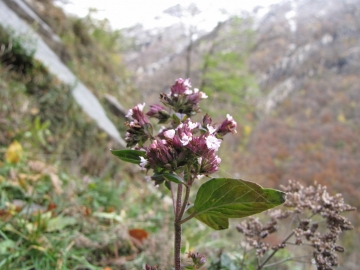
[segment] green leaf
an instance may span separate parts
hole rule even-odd
[[[168,173],[163,173],[161,174],[166,180],[179,184],[185,184],[183,180],[183,179],[178,176],[174,174]]]
[[[229,226],[229,220],[228,218],[224,218],[211,215],[201,214],[200,214],[195,217],[195,218],[204,223],[210,227],[216,230],[220,230],[227,229]],[[193,213],[194,211],[194,206],[191,206],[187,211],[187,212],[189,215]]]
[[[228,218],[241,218],[256,214],[282,204],[285,200],[285,193],[277,190],[263,188],[259,185],[255,183],[238,179],[220,178],[213,178],[202,185],[199,189],[193,206],[188,211],[189,214],[214,229],[219,230],[228,228],[229,224]]]
[[[113,155],[124,161],[137,164],[140,164],[140,156],[144,157],[146,153],[145,151],[135,150],[110,150]]]

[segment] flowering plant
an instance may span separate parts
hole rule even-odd
[[[191,121],[191,117],[200,111],[199,103],[202,99],[207,98],[206,94],[196,89],[192,89],[189,79],[184,80],[179,77],[170,88],[170,94],[160,93],[160,100],[162,104],[151,105],[149,110],[145,115],[144,110],[145,104],[139,104],[129,110],[127,117],[130,121],[125,124],[128,128],[125,139],[130,150],[112,150],[113,154],[122,160],[137,164],[147,173],[151,172],[149,179],[153,180],[156,185],[164,184],[170,191],[173,199],[175,236],[174,243],[174,258],[175,270],[181,270],[180,254],[181,242],[181,225],[194,217],[215,230],[227,229],[229,225],[229,218],[239,218],[252,215],[282,204],[285,200],[285,193],[272,189],[263,188],[257,184],[239,179],[223,178],[213,178],[202,184],[198,190],[194,203],[189,205],[190,190],[194,182],[204,176],[208,176],[218,171],[221,160],[218,156],[217,152],[224,136],[230,133],[236,133],[237,124],[229,113],[223,122],[217,125],[213,124],[210,116],[206,113],[201,123]],[[193,264],[186,269],[199,269],[206,261],[203,255],[196,253],[189,253],[189,258],[193,259]],[[169,124],[154,135],[154,128],[147,117],[156,118],[160,124]]]

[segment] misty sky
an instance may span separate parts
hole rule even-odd
[[[144,0],[132,0],[128,1],[118,0],[69,0],[70,3],[64,6],[65,10],[71,13],[74,13],[81,17],[87,14],[90,7],[96,8],[98,11],[96,17],[99,19],[108,18],[114,29],[119,29],[131,26],[141,22],[147,28],[153,28],[174,23],[174,18],[161,13],[163,10],[180,3],[184,6],[194,3],[203,11],[202,15],[198,16],[197,20],[200,28],[209,29],[213,28],[218,22],[224,20],[231,14],[237,14],[244,10],[250,11],[257,5],[266,7],[272,4],[281,1],[279,0],[198,0],[194,1],[186,0],[158,0],[154,1]]]

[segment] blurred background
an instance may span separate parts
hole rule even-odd
[[[190,78],[193,86],[210,96],[200,104],[203,112],[211,115],[214,122],[221,122],[228,112],[238,123],[238,133],[225,139],[219,152],[222,162],[217,176],[241,178],[269,187],[278,188],[290,179],[297,180],[305,185],[317,183],[327,186],[330,194],[342,193],[347,203],[359,208],[360,142],[360,0],[206,1],[133,1],[0,0],[0,268],[9,269],[141,269],[145,262],[154,262],[165,268],[171,264],[171,243],[167,243],[172,233],[171,206],[168,193],[144,181],[144,175],[134,166],[125,164],[112,157],[109,149],[123,149],[126,129],[124,114],[137,103],[158,103],[159,93],[167,93],[177,77]],[[235,252],[239,249],[240,237],[233,229],[215,233],[195,222],[184,227],[184,248],[200,250],[211,249],[210,257],[215,259],[219,250],[228,248]],[[358,269],[359,218],[356,212],[346,214],[355,226],[355,231],[345,234],[341,240],[347,251],[340,256],[341,265],[336,269]],[[276,269],[316,269],[310,263],[290,262]]]

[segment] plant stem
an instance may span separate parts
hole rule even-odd
[[[274,250],[269,256],[268,256],[264,262],[259,265],[258,264],[257,270],[258,270],[262,269],[265,265],[276,253],[279,249]],[[294,231],[290,233],[282,242],[282,244],[286,243],[288,239],[289,240],[295,233]]]
[[[173,204],[173,208],[175,219],[176,217],[176,201],[174,192],[175,184],[171,182],[170,183],[170,187],[172,198]]]
[[[175,222],[174,226],[175,232],[174,253],[174,256],[175,270],[180,270],[181,268],[181,261],[180,257],[181,249],[181,225]]]
[[[292,260],[295,261],[295,259],[300,258],[308,258],[311,256],[300,256],[298,257],[292,257],[281,260],[270,264],[264,265],[263,268],[265,268],[275,266],[284,262]],[[302,262],[301,260],[300,262]]]
[[[257,270],[261,270],[262,268],[266,268],[264,267],[268,261],[272,258],[279,249],[275,249],[277,250],[274,250],[264,262],[258,265]],[[282,242],[281,244],[286,244],[287,241],[295,234],[294,229]],[[317,214],[315,213],[313,213],[307,218],[310,219],[315,215]],[[298,225],[299,226],[300,222]]]
[[[178,219],[176,221],[180,224],[182,224],[181,219],[185,211],[189,198],[190,192],[190,188],[189,186],[185,186],[186,190],[185,191],[185,197],[183,202],[182,205],[180,212],[178,216]]]
[[[178,184],[175,214],[174,229],[175,233],[174,246],[174,258],[175,270],[180,270],[181,268],[181,261],[180,257],[181,249],[181,225],[178,220],[181,220],[181,215],[180,217],[182,205],[182,185]]]
[[[181,268],[181,261],[180,257],[181,251],[181,241],[182,233],[181,224],[182,224],[181,220],[186,208],[189,199],[191,182],[192,181],[189,167],[188,170],[188,177],[185,193],[184,199],[182,201],[182,190],[183,188],[182,184],[178,184],[178,188],[177,192],[176,203],[174,203],[175,216],[174,227],[175,234],[174,245],[174,258],[175,270],[180,270]],[[173,196],[173,203],[174,201],[174,194]]]
[[[180,184],[178,184],[177,189],[176,206],[175,204],[176,209],[175,214],[175,221],[176,223],[182,218],[180,217],[179,216],[181,211],[182,205],[182,190],[183,186]]]

